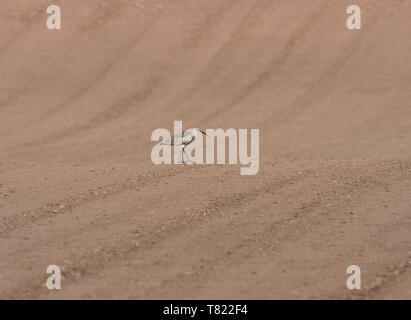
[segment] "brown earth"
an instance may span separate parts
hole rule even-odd
[[[288,298],[374,299],[411,299],[411,55],[411,2],[396,0],[355,0],[362,10],[363,30],[349,31],[345,25],[349,0],[177,0],[79,0],[63,1],[1,0],[0,21],[0,298],[86,298],[261,299]],[[258,128],[260,132],[260,172],[254,176],[240,176],[239,165],[154,165],[149,156],[155,143],[149,140],[155,128],[172,129],[174,120],[182,120],[184,128]],[[61,4],[63,31],[50,31],[45,27],[48,3]],[[50,291],[45,287],[47,265],[60,265],[63,276],[61,291]],[[360,265],[363,289],[351,291],[346,288],[347,266]]]

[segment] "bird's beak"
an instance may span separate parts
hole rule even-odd
[[[201,133],[207,136],[208,136],[204,131],[200,130]]]

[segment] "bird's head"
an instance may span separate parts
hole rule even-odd
[[[195,128],[188,130],[185,132],[190,132],[193,136],[198,137],[202,135],[200,134],[202,134],[208,137],[208,134],[198,128]]]
[[[208,136],[206,133],[198,128],[194,128],[193,131],[193,132],[195,135],[196,136],[200,136],[202,134]]]

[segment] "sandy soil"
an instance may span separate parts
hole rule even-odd
[[[394,0],[355,0],[362,9],[363,30],[350,32],[345,25],[349,0],[195,0],[92,0],[52,1],[62,6],[63,30],[50,31],[45,27],[47,0],[1,0],[0,19],[0,298],[86,298],[261,299],[288,298],[374,299],[411,299],[411,1]],[[152,131],[158,128],[172,129],[174,119],[183,121],[184,128],[260,128],[260,172],[254,176],[240,176],[238,165],[153,165],[150,158]],[[63,274],[62,291],[46,289],[47,265],[58,264]],[[346,288],[346,267],[359,264],[362,275],[362,289],[351,291]]]

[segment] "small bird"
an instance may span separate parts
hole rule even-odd
[[[198,128],[194,128],[192,129],[186,130],[181,133],[176,135],[172,137],[167,141],[160,143],[160,145],[172,145],[176,147],[180,147],[183,153],[187,158],[189,163],[193,163],[193,162],[188,156],[184,148],[195,140],[195,138],[199,136],[201,134],[208,136],[206,133]]]

